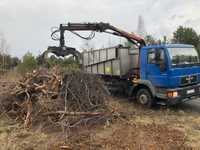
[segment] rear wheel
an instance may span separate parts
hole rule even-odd
[[[148,89],[139,89],[136,95],[136,98],[139,103],[143,105],[148,107],[149,108],[153,106],[154,104],[154,100],[151,94]]]

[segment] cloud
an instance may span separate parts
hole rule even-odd
[[[200,26],[199,11],[200,1],[192,0],[167,0],[163,1],[159,0],[139,0],[141,1],[126,0],[86,0],[36,0],[0,0],[0,19],[1,17],[0,31],[4,33],[10,45],[9,52],[13,55],[21,56],[28,51],[32,51],[35,55],[42,51],[50,45],[54,45],[58,44],[51,40],[50,35],[50,28],[53,26],[57,26],[61,23],[74,22],[97,22],[102,21],[107,22],[131,32],[132,31],[137,32],[138,15],[142,15],[144,19],[147,32],[159,38],[164,35],[171,36],[176,27],[180,25],[190,26],[193,27],[200,33]],[[96,40],[93,41],[94,45],[103,46],[109,43],[116,43],[120,41],[120,39],[98,34]],[[67,40],[68,44],[75,45],[79,48],[85,43],[82,40],[70,35],[70,40]]]

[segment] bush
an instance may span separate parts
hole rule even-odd
[[[23,56],[22,61],[17,67],[17,71],[23,74],[27,72],[31,72],[32,71],[38,67],[37,62],[35,58],[32,54],[32,53],[29,52],[27,53]]]
[[[46,60],[47,65],[48,64],[47,66],[50,68],[57,66],[59,66],[63,69],[61,70],[76,70],[80,68],[79,63],[71,57],[72,58],[63,58],[65,59],[58,58],[54,57],[56,56],[52,56]]]

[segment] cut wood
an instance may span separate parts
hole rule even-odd
[[[66,150],[72,150],[72,147],[68,146],[60,146],[61,149]]]
[[[49,112],[42,114],[45,115],[49,115],[62,114],[72,116],[77,116],[81,115],[86,116],[94,116],[99,115],[103,115],[106,113],[96,112],[69,112],[61,111],[57,111],[55,112]]]

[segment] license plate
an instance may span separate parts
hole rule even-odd
[[[187,90],[187,94],[191,94],[195,92],[195,90],[193,89],[189,90]]]

